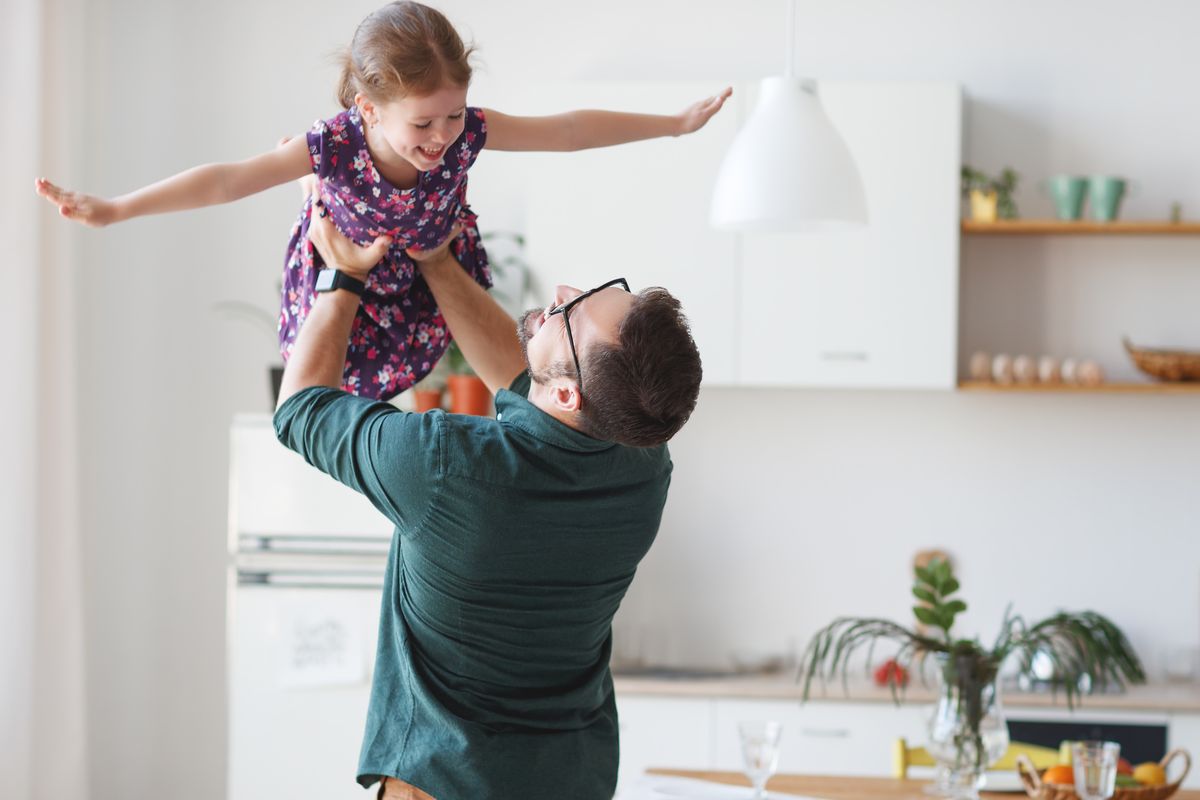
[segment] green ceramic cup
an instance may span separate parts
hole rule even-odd
[[[1098,221],[1111,221],[1117,218],[1120,204],[1126,189],[1126,180],[1117,177],[1093,175],[1088,179],[1089,197],[1092,217]]]
[[[1055,206],[1057,218],[1061,220],[1077,220],[1081,219],[1084,198],[1087,192],[1088,182],[1087,178],[1067,175],[1055,175],[1048,179],[1047,185]]]

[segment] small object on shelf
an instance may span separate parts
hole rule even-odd
[[[1019,174],[1010,168],[1004,168],[998,176],[992,176],[963,164],[961,172],[961,186],[963,195],[969,198],[972,220],[986,222],[994,222],[997,218],[1008,220],[1017,218],[1019,214],[1012,196],[1019,180]]]
[[[1083,204],[1088,184],[1087,179],[1083,177],[1066,175],[1055,175],[1048,179],[1047,184],[1055,206],[1057,219],[1066,221],[1079,220],[1082,215]]]
[[[1031,384],[1037,381],[1038,377],[1037,364],[1033,357],[1026,355],[1018,355],[1013,361],[1013,376],[1016,383],[1021,384]]]
[[[968,373],[972,380],[981,381],[991,381],[991,375],[992,363],[990,354],[984,351],[976,351],[969,360]]]
[[[1013,367],[1013,361],[1012,357],[1006,354],[997,354],[992,361],[992,380],[996,383],[1002,385],[1008,385],[1012,384],[1014,380]]]
[[[1061,382],[1060,362],[1057,358],[1047,355],[1043,355],[1038,362],[1038,379],[1040,383],[1047,384],[1057,384]]]
[[[1079,363],[1077,359],[1070,357],[1063,359],[1061,366],[1061,378],[1063,383],[1068,384],[1076,384],[1078,381],[1078,371]]]
[[[1103,384],[1104,380],[1104,375],[1103,370],[1097,362],[1089,359],[1081,361],[1078,366],[1076,376],[1078,383],[1083,386],[1094,387]]]
[[[1136,347],[1128,338],[1124,338],[1123,343],[1126,350],[1140,371],[1157,379],[1170,382],[1195,381],[1200,379],[1200,352],[1171,349],[1156,349]]]
[[[1093,175],[1088,179],[1089,201],[1092,218],[1103,223],[1115,220],[1118,215],[1121,200],[1126,190],[1126,180],[1113,176]]]
[[[1175,224],[1182,222],[1182,205],[1178,202],[1174,202],[1171,204],[1170,217],[1170,221]]]
[[[888,659],[873,671],[873,679],[876,686],[885,688],[894,686],[902,688],[907,686],[909,681],[909,671],[894,659]]]

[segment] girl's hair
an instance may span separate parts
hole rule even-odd
[[[417,2],[398,0],[370,14],[357,28],[351,44],[342,57],[342,72],[338,87],[338,100],[344,108],[350,109],[358,92],[375,102],[384,102],[413,94],[420,95],[432,93],[447,84],[463,87],[468,86],[473,72],[468,59],[474,51],[474,47],[467,47],[445,16],[436,10]]]

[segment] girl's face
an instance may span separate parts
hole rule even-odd
[[[410,96],[383,104],[362,103],[364,119],[369,123],[375,122],[376,130],[394,152],[420,171],[429,171],[441,164],[448,148],[462,133],[465,123],[467,88],[448,85],[426,96]]]

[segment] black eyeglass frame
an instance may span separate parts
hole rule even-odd
[[[626,278],[620,277],[611,280],[599,286],[584,292],[572,299],[548,312],[548,316],[562,313],[564,321],[564,326],[576,368],[576,380],[579,391],[582,396],[582,372],[569,321],[569,311],[585,299],[605,289],[619,285],[628,293],[632,293]]]

